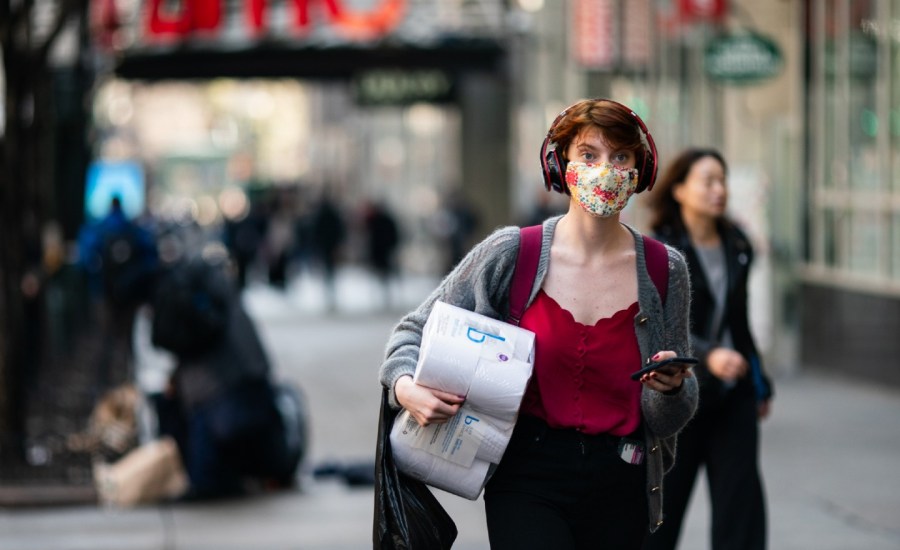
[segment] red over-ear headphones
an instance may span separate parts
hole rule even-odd
[[[580,101],[564,109],[552,123],[542,144],[540,155],[543,179],[546,190],[569,194],[565,180],[566,164],[561,153],[551,141],[551,136],[554,128],[566,115],[571,108],[584,102]],[[638,169],[639,174],[637,187],[635,192],[639,193],[645,190],[651,190],[655,182],[658,164],[657,151],[654,140],[642,119],[633,110],[618,102],[604,98],[596,98],[587,101],[604,101],[612,103],[626,109],[634,118],[639,130],[646,141],[642,139],[645,149],[642,162]],[[554,145],[551,150],[550,145]]]

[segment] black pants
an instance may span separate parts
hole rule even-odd
[[[485,502],[490,545],[493,550],[600,549],[639,549],[648,531],[648,514],[646,490],[646,464],[632,465],[621,459],[617,451],[620,438],[606,435],[586,436],[573,430],[554,430],[535,418],[521,417],[506,452],[497,470],[486,487]],[[630,437],[644,442],[638,433]]]
[[[716,550],[763,550],[766,546],[766,523],[764,497],[758,467],[758,423],[755,397],[751,383],[747,379],[724,396],[701,396],[701,409],[679,435],[675,467],[665,478],[664,508],[665,520],[660,529],[648,537],[644,550],[668,550],[676,548],[684,517],[700,466],[705,465],[708,478],[712,516],[711,549]]]

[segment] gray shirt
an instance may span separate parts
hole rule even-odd
[[[733,348],[731,334],[727,327],[723,330],[722,325],[724,314],[728,282],[725,252],[721,244],[710,247],[694,245],[702,269],[714,299],[715,308],[713,316],[710,334],[706,335],[710,341],[718,341],[723,347]]]
[[[420,306],[403,317],[390,335],[386,348],[386,357],[379,371],[380,382],[389,389],[391,406],[399,407],[393,390],[396,382],[402,375],[414,375],[423,329],[435,301],[439,300],[496,319],[505,319],[508,313],[508,296],[519,246],[519,227],[506,227],[497,230],[473,248]],[[646,268],[643,241],[637,231],[628,227],[635,239],[639,311],[633,321],[642,358],[645,362],[660,350],[673,350],[679,355],[690,355],[689,322],[690,285],[686,264],[680,253],[668,246],[669,280],[666,303],[663,304]],[[651,531],[655,531],[662,522],[662,476],[674,465],[677,434],[692,416],[697,407],[698,389],[696,378],[684,379],[681,390],[669,395],[644,387],[641,396],[641,409],[644,421],[647,450],[647,484]],[[550,249],[558,217],[553,217],[543,223],[543,239],[537,274],[528,300],[529,306],[541,287],[550,262]]]

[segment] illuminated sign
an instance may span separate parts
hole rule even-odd
[[[121,202],[122,208],[127,217],[134,218],[140,215],[145,207],[145,181],[143,169],[138,163],[129,161],[118,162],[94,161],[88,169],[85,191],[85,212],[87,220],[98,221],[108,214],[113,197],[118,197]]]
[[[301,35],[309,32],[314,23],[313,14],[345,38],[352,40],[369,40],[386,35],[402,21],[406,11],[406,0],[377,0],[373,7],[367,10],[355,10],[347,8],[341,0],[291,0],[285,3],[289,5],[293,15],[291,23],[293,30]],[[149,0],[144,29],[148,40],[172,41],[195,35],[203,36],[217,33],[223,28],[223,5],[226,0],[182,0],[173,6],[171,0]],[[249,36],[257,36],[267,32],[269,0],[246,0],[239,5],[244,10],[244,22]]]
[[[850,76],[862,80],[874,78],[877,71],[878,56],[876,40],[872,37],[858,32],[851,32],[842,44],[836,44],[834,40],[828,40],[825,45],[824,54],[824,63],[825,73],[830,76],[838,75],[843,71],[837,67],[846,68]]]
[[[705,68],[708,75],[717,80],[733,83],[744,84],[756,82],[776,76],[780,71],[783,65],[783,57],[779,48],[775,42],[768,38],[754,33],[721,37],[711,41],[707,46],[705,52]]]
[[[630,0],[626,3],[615,0],[575,0],[572,5],[571,16],[571,25],[568,33],[570,54],[574,61],[583,69],[595,71],[607,71],[645,68],[652,62],[653,54],[652,32],[647,32],[652,26],[654,8],[650,0]]]
[[[413,70],[447,67],[450,75],[461,68],[497,70],[505,49],[508,30],[505,21],[505,0],[481,0],[476,4],[465,2],[394,0],[144,0],[91,0],[90,20],[91,36],[100,51],[111,54],[117,76],[136,79],[289,77],[296,78],[355,78],[361,70],[380,68]],[[398,82],[390,82],[379,88],[402,87],[404,96],[415,97],[410,89],[434,86],[435,78],[410,81],[405,77]],[[430,88],[423,93],[434,95]]]
[[[693,18],[720,19],[727,13],[726,0],[679,0],[678,6],[681,14],[688,18]]]
[[[364,105],[405,105],[421,101],[433,102],[445,102],[453,100],[453,93],[455,88],[453,80],[444,71],[436,70],[374,70],[359,74],[354,80],[354,93],[357,103]]]
[[[578,0],[573,4],[572,17],[572,31],[569,35],[572,55],[578,64],[584,68],[597,69],[612,69],[617,62],[619,56],[618,45],[617,4],[610,0]]]

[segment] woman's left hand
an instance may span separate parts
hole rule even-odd
[[[771,400],[767,399],[758,402],[757,405],[758,419],[762,420],[768,417],[771,411]]]
[[[680,388],[685,378],[693,377],[693,373],[689,365],[681,364],[672,364],[646,374],[640,380],[641,383],[650,388],[660,392],[671,392]],[[653,361],[660,361],[674,357],[678,354],[672,351],[661,351],[654,356]]]

